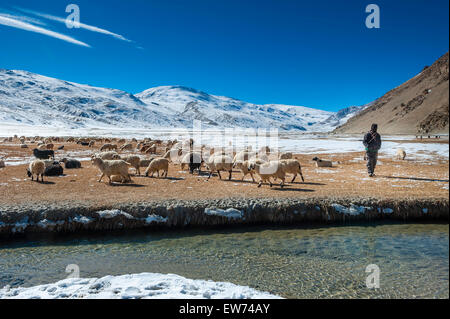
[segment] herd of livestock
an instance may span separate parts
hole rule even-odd
[[[94,149],[91,158],[92,163],[101,173],[99,183],[106,176],[110,184],[114,182],[119,183],[128,183],[132,182],[129,169],[134,168],[136,176],[141,176],[141,168],[145,168],[144,175],[152,177],[168,177],[169,163],[180,164],[182,169],[188,168],[192,175],[196,170],[200,174],[203,167],[209,173],[208,180],[215,172],[222,179],[221,171],[229,174],[227,179],[231,180],[234,168],[242,172],[242,181],[249,174],[256,183],[255,176],[259,177],[258,188],[265,182],[271,186],[280,179],[280,186],[284,187],[287,174],[292,175],[292,183],[298,176],[304,181],[300,162],[290,152],[282,153],[272,153],[269,147],[265,146],[256,151],[249,147],[233,152],[224,148],[217,149],[209,148],[204,145],[194,147],[194,139],[189,139],[181,141],[173,140],[154,140],[147,138],[139,141],[134,138],[129,140],[116,138],[75,138],[49,137],[45,138],[37,137],[15,137],[4,138],[3,142],[18,142],[21,148],[29,148],[30,144],[34,146],[32,152],[35,158],[28,166],[27,173],[32,180],[43,181],[43,176],[58,176],[63,175],[63,163],[66,169],[74,169],[81,168],[81,164],[77,159],[63,158],[59,161],[55,161],[55,143],[62,144],[57,148],[57,152],[64,152],[65,145],[76,144]],[[332,162],[313,157],[317,167],[332,167]],[[405,159],[407,153],[402,149],[398,149],[396,155],[398,159]],[[0,160],[0,167],[4,166],[4,162]]]
[[[35,159],[28,165],[27,172],[30,179],[43,182],[43,176],[58,176],[63,175],[63,163],[66,169],[72,169],[81,168],[81,164],[77,159],[63,158],[55,161],[55,150],[58,154],[64,152],[64,147],[75,143],[79,145],[94,149],[91,158],[92,165],[99,169],[101,174],[99,182],[106,176],[110,184],[114,182],[119,183],[131,183],[130,168],[134,168],[136,176],[141,175],[141,169],[145,167],[144,176],[168,177],[169,163],[180,164],[182,169],[188,168],[191,174],[197,171],[200,175],[203,170],[209,173],[208,180],[215,172],[221,180],[223,172],[228,173],[228,179],[232,179],[233,169],[239,170],[242,174],[242,181],[249,174],[256,183],[255,176],[259,177],[258,188],[265,182],[271,186],[280,179],[280,186],[284,187],[287,173],[292,175],[292,183],[298,175],[304,180],[300,163],[291,153],[271,154],[271,150],[267,145],[254,152],[250,146],[234,152],[228,151],[224,148],[217,149],[209,148],[204,145],[196,146],[193,139],[187,139],[182,141],[172,140],[154,140],[147,138],[139,141],[134,138],[129,140],[114,138],[75,138],[49,137],[45,138],[37,137],[7,137],[3,142],[17,142],[20,148],[30,148]],[[61,144],[57,149],[55,144]]]

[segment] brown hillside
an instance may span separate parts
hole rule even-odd
[[[430,67],[425,67],[421,73],[401,85],[390,91],[380,98],[376,100],[364,110],[353,117],[345,124],[335,129],[334,133],[359,133],[367,131],[371,123],[378,123],[380,132],[391,134],[443,133],[449,134],[449,53],[447,52]]]

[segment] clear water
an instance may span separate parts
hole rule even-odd
[[[391,224],[316,228],[288,228],[282,227],[270,228],[252,227],[230,230],[217,230],[147,233],[90,235],[52,239],[40,239],[0,244],[0,286],[30,286],[57,281],[66,278],[65,267],[70,264],[78,264],[81,277],[96,277],[146,272],[173,273],[195,279],[208,279],[216,281],[226,281],[259,289],[290,298],[449,298],[449,226],[440,224]],[[376,264],[380,269],[380,289],[370,289],[366,288],[366,267],[370,264]]]

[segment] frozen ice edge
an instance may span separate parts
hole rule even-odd
[[[73,223],[88,224],[98,220],[94,218],[82,215],[77,215],[74,217],[69,217],[67,221],[63,220],[58,220],[54,221],[45,218],[37,222],[33,222],[29,220],[28,216],[17,222],[11,224],[2,222],[0,222],[0,227],[13,227],[11,231],[14,233],[20,233],[24,232],[27,227],[32,226],[37,226],[43,229],[51,228],[65,224],[66,222],[70,224]],[[166,223],[169,218],[154,214],[151,214],[146,217],[142,218],[137,218],[126,212],[118,209],[114,209],[112,210],[105,210],[94,212],[98,215],[98,219],[113,219],[119,216],[123,216],[128,219],[133,220],[144,221],[147,226],[153,223],[159,224],[160,223]]]
[[[334,209],[337,212],[343,214],[356,215],[363,214],[367,211],[373,210],[374,208],[373,207],[359,206],[352,204],[348,207],[335,203],[331,204],[331,205]],[[378,213],[391,214],[395,211],[391,208],[387,207],[378,207],[377,209]],[[428,212],[428,208],[423,208],[422,212],[424,213]]]
[[[225,210],[224,209],[212,208],[205,208],[204,213],[207,215],[214,216],[218,216],[225,217],[229,219],[243,219],[244,217],[243,212],[234,208],[229,208]]]
[[[366,210],[370,210],[372,209],[371,207],[359,206],[352,204],[348,207],[335,203],[334,202],[331,206],[335,209],[336,212],[343,214],[357,215],[365,213]]]
[[[0,299],[112,299],[206,299],[282,299],[279,296],[256,290],[247,286],[241,286],[231,283],[189,279],[175,274],[142,273],[117,276],[107,276],[100,278],[69,278],[54,283],[25,288],[15,288],[5,287],[0,289]]]

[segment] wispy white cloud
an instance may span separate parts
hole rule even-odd
[[[44,35],[62,40],[67,42],[86,47],[91,47],[87,44],[69,36],[49,30],[39,26],[37,26],[27,22],[24,22],[24,19],[19,19],[7,14],[0,14],[0,25],[4,25],[10,27],[19,29],[31,32],[39,33]]]
[[[94,26],[86,24],[80,22],[79,26],[83,29],[94,32],[103,34],[108,35],[120,40],[128,42],[132,42],[132,41],[119,34],[111,32],[111,31]],[[62,23],[66,23],[66,19],[64,18],[48,14],[35,11],[22,8],[18,7],[15,8],[25,13],[31,14],[50,20]]]
[[[40,20],[36,18],[32,18],[27,16],[19,15],[21,16],[13,14],[12,12],[5,11],[1,13],[0,14],[2,16],[13,19],[32,24],[37,25],[43,26],[47,26],[47,24]]]

